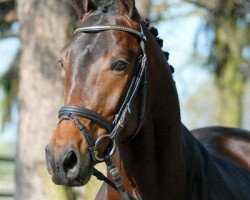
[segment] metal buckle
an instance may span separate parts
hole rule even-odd
[[[117,145],[115,141],[116,140],[112,140],[110,135],[106,134],[105,134],[101,136],[96,140],[94,149],[95,159],[101,162],[103,162],[105,158],[106,157],[111,157],[114,153],[116,149]],[[111,145],[113,145],[112,148],[107,156],[106,156],[102,158],[97,156],[98,152],[97,150],[98,144],[105,138],[109,138],[110,140],[110,142],[111,140],[113,144]]]

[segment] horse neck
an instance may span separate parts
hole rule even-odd
[[[148,58],[147,64],[149,88],[147,117],[144,125],[137,137],[130,142],[119,146],[120,155],[121,161],[125,167],[122,176],[126,176],[133,184],[142,199],[163,199],[167,197],[171,199],[182,199],[182,195],[184,194],[184,186],[185,182],[184,177],[185,170],[183,169],[184,165],[184,161],[182,153],[181,134],[181,124],[178,98],[174,81],[166,60],[161,49],[151,34],[147,30],[146,33],[147,38],[146,51]]]

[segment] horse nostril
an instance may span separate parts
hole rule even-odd
[[[63,166],[65,173],[66,171],[66,176],[69,178],[74,178],[77,174],[78,169],[77,166],[78,161],[77,160],[77,156],[75,152],[73,151],[69,151],[71,152],[68,152],[63,161]]]

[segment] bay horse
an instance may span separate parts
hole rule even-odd
[[[213,127],[196,130],[192,133],[181,123],[180,108],[177,92],[170,65],[157,40],[147,27],[147,23],[142,21],[136,8],[134,0],[100,0],[97,6],[89,0],[83,0],[81,4],[74,0],[74,8],[82,19],[82,27],[76,29],[74,39],[63,49],[61,63],[65,72],[65,105],[59,111],[59,122],[50,142],[46,148],[46,160],[47,168],[52,177],[54,183],[67,186],[82,186],[88,182],[92,174],[98,174],[94,168],[95,164],[104,161],[109,169],[108,178],[102,178],[112,186],[104,183],[96,198],[112,200],[121,199],[162,200],[168,199],[204,200],[250,200],[250,194],[250,144],[250,131],[230,128]]]

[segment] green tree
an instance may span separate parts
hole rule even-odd
[[[220,0],[213,0],[209,1],[203,0],[186,0],[205,10],[204,18],[208,32],[213,34],[211,41],[211,49],[208,61],[206,64],[215,75],[215,83],[219,91],[219,96],[220,102],[218,106],[217,120],[219,124],[230,126],[241,126],[243,113],[242,112],[243,107],[242,104],[243,96],[246,83],[250,75],[250,21],[249,17],[250,11],[250,3],[245,0],[230,0],[226,1]]]
[[[2,117],[1,126],[3,130],[5,123],[11,120],[11,108],[12,104],[16,101],[17,88],[18,84],[18,58],[19,54],[17,54],[17,56],[9,68],[4,74],[0,76],[0,85],[2,86],[5,95],[2,101],[1,100],[2,114],[1,112]],[[0,0],[0,39],[6,39],[12,37],[18,37],[17,35],[13,33],[12,28],[13,24],[17,21],[17,17],[15,4],[15,0]]]
[[[15,6],[16,1],[14,0],[0,0],[0,38],[9,37],[9,35],[10,29],[13,23],[17,21],[17,18]]]

